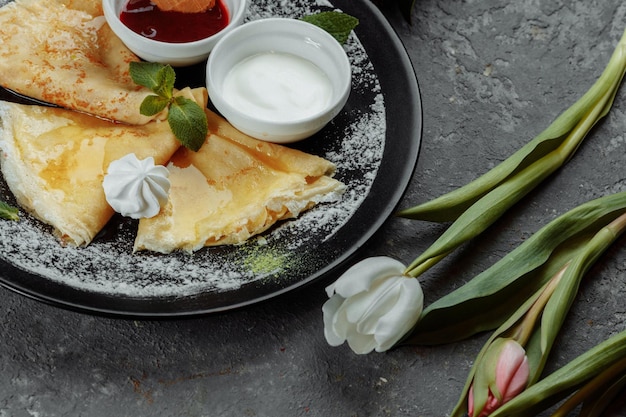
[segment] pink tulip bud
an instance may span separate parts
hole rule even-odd
[[[515,340],[499,338],[495,340],[488,349],[476,371],[473,383],[469,390],[468,405],[468,413],[470,417],[487,417],[498,408],[516,396],[526,388],[530,372],[528,361],[524,348]]]

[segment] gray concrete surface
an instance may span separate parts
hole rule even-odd
[[[250,308],[220,315],[176,321],[135,321],[98,317],[66,311],[0,289],[0,417],[120,416],[238,416],[281,417],[286,416],[337,417],[392,416],[432,417],[448,415],[461,391],[469,366],[487,335],[440,347],[404,347],[382,354],[356,356],[346,346],[329,348],[322,335],[321,306],[325,299],[324,288],[332,279]],[[407,49],[420,82],[424,111],[423,145],[415,173],[401,206],[406,207],[446,192],[491,167],[542,130],[590,86],[602,70],[626,25],[626,4],[621,0],[463,0],[417,0],[409,26],[389,4],[384,9]],[[479,238],[422,277],[427,304],[482,271],[555,216],[591,198],[626,189],[626,89],[619,90],[612,113],[597,126],[572,161]],[[547,371],[555,369],[607,337],[626,328],[626,240],[622,237],[589,273],[560,336]],[[444,226],[391,218],[358,256],[393,255],[405,262],[411,261],[435,239]],[[616,402],[609,416],[626,416],[626,404]]]

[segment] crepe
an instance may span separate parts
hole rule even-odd
[[[0,165],[5,181],[21,206],[42,221],[52,226],[56,234],[63,242],[79,246],[89,244],[115,213],[106,201],[102,185],[103,178],[109,163],[133,151],[141,159],[152,156],[157,164],[165,164],[180,146],[180,142],[174,137],[167,123],[155,121],[141,126],[133,126],[112,122],[85,114],[58,108],[23,105],[0,101]]]
[[[334,164],[322,158],[283,146],[256,140],[238,131],[218,115],[207,111],[210,132],[205,143],[197,153],[181,147],[172,158],[169,164],[171,189],[168,203],[156,217],[140,220],[134,247],[136,251],[145,250],[167,253],[180,249],[191,253],[205,246],[241,243],[253,236],[266,230],[281,220],[295,217],[320,202],[336,200],[345,187],[341,182],[332,178],[335,168]]]
[[[203,147],[197,153],[181,147],[166,122],[156,121],[140,126],[122,124],[65,109],[12,103],[0,101],[0,167],[7,184],[21,206],[42,221],[52,226],[56,235],[65,243],[79,246],[89,244],[115,213],[106,201],[102,183],[109,163],[133,152],[140,160],[152,155],[156,164],[168,166],[171,185],[168,202],[154,218],[140,220],[134,249],[168,253],[177,250],[192,252],[206,246],[241,243],[284,219],[296,217],[319,202],[335,201],[344,189],[343,183],[332,178],[335,168],[334,164],[322,158],[279,145],[256,140],[239,132],[218,115],[207,110],[209,133]],[[182,92],[188,97],[206,98],[206,89],[186,90]]]
[[[144,98],[151,93],[147,88],[138,86],[131,79],[129,73],[129,63],[138,59],[109,28],[103,15],[100,0],[17,0],[0,8],[0,85],[23,95],[67,108],[131,124],[144,124],[155,118],[164,118],[163,113],[151,117],[140,115],[139,108]]]

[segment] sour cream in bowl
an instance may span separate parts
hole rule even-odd
[[[314,25],[300,20],[284,18],[269,18],[246,23],[227,34],[216,44],[207,61],[207,88],[213,105],[237,129],[257,139],[279,143],[294,142],[311,136],[320,130],[342,110],[350,94],[351,82],[351,66],[342,45],[327,32]]]

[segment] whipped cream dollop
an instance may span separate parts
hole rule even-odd
[[[110,163],[107,173],[104,178],[103,184],[106,200],[113,209],[124,216],[135,219],[152,217],[159,213],[161,206],[167,202],[170,187],[169,172],[165,166],[155,165],[153,156],[140,161],[134,153],[130,153],[121,158]]]

